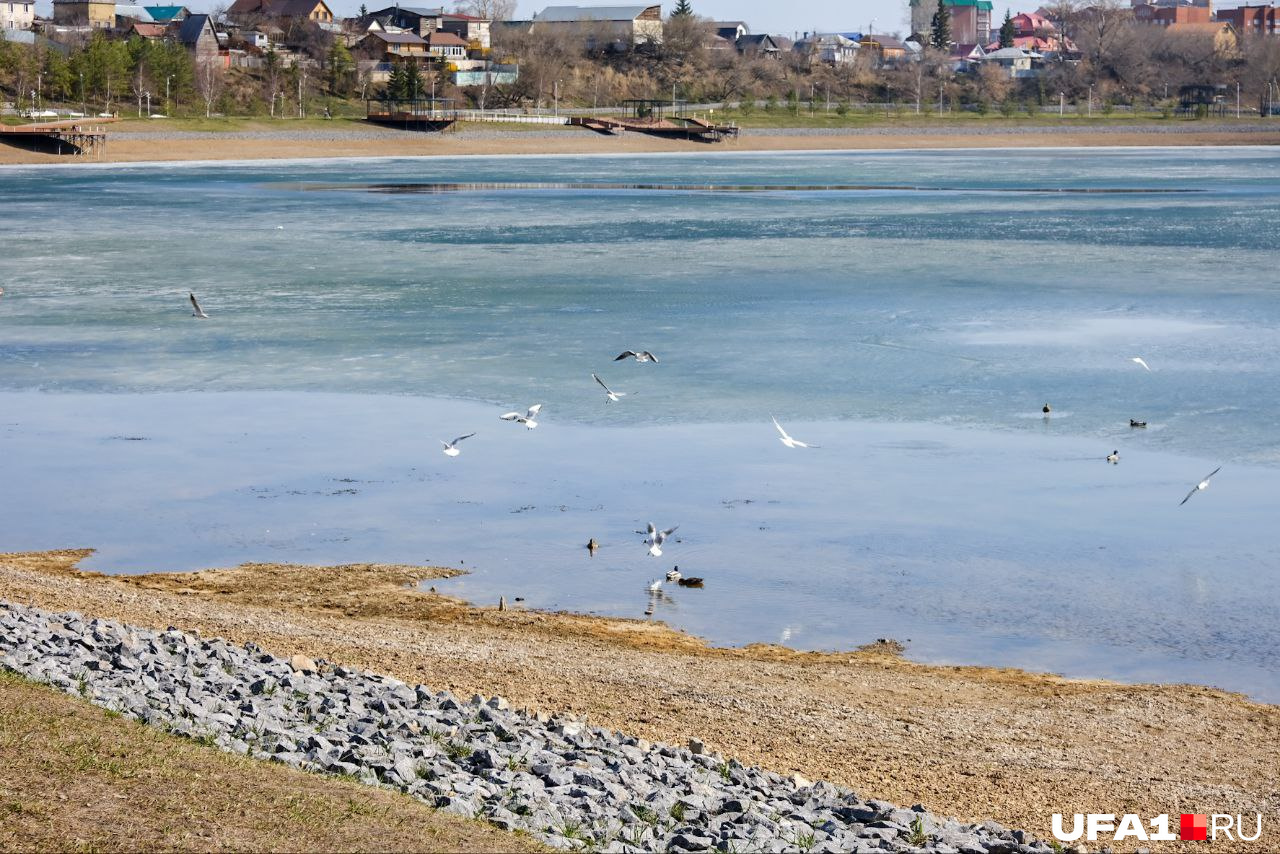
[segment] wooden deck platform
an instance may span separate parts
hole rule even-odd
[[[569,124],[608,134],[635,132],[668,138],[685,139],[707,142],[717,142],[729,137],[736,137],[739,129],[735,126],[725,125],[715,125],[697,118],[685,116],[652,119],[597,117],[571,117]]]
[[[101,125],[116,119],[104,117],[91,120],[76,119],[12,126],[0,125],[0,141],[32,150],[45,151],[62,155],[99,156],[106,150],[107,132]]]

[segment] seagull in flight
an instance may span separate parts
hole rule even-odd
[[[788,435],[784,429],[775,418],[777,417],[771,417],[776,428],[781,435],[780,441],[788,448],[818,448],[819,446],[806,443],[795,439]]]
[[[1152,370],[1150,368],[1143,358],[1139,357],[1133,357],[1129,360],[1139,365],[1149,372]]]
[[[448,456],[455,457],[460,454],[460,450],[456,447],[458,443],[468,438],[472,437],[477,434],[473,432],[456,438],[451,441],[447,442],[440,440],[443,447],[443,453]]]
[[[670,529],[664,530],[658,530],[653,523],[648,523],[646,542],[650,544],[648,551],[649,555],[657,557],[662,555],[662,551],[661,546],[666,540],[679,526],[674,526]]]
[[[529,407],[526,414],[522,415],[517,412],[510,412],[499,416],[501,420],[513,421],[522,423],[530,430],[535,428],[539,425],[535,419],[543,404],[537,404]]]
[[[189,300],[193,308],[193,314],[192,316],[200,318],[208,318],[208,316],[202,309],[196,297],[193,292],[189,292]]]
[[[642,363],[651,361],[656,364],[659,360],[654,354],[646,350],[637,352],[632,350],[626,350],[617,356],[613,361],[620,361],[629,358],[634,358],[635,361]]]
[[[1180,506],[1184,505],[1190,498],[1198,492],[1208,488],[1210,479],[1221,470],[1221,465],[1212,472],[1207,475],[1193,488],[1189,492],[1180,503]]]
[[[596,382],[603,388],[607,396],[607,400],[611,402],[617,402],[621,397],[626,396],[626,393],[615,392],[610,389],[599,376],[594,373],[590,374]]]

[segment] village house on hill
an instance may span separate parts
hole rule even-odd
[[[661,43],[664,36],[661,5],[635,5],[631,6],[550,6],[537,13],[530,23],[530,32],[565,33],[585,41],[589,49],[614,44],[627,47],[648,43]]]
[[[323,0],[235,0],[227,9],[227,15],[230,19],[240,22],[256,18],[277,18],[316,22],[324,24],[333,22],[335,16]]]
[[[0,0],[0,30],[12,31],[32,29],[34,22],[34,2],[30,0]]]

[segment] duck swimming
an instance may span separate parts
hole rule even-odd
[[[1131,418],[1128,425],[1132,428],[1143,428],[1147,427],[1147,421],[1139,421]]]
[[[1118,454],[1118,450],[1113,450],[1113,452],[1106,457],[1106,461],[1112,464],[1118,464],[1119,458]]]
[[[1046,402],[1042,409],[1043,414],[1047,416],[1052,412],[1050,404]]]

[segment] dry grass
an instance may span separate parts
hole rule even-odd
[[[0,671],[0,851],[129,851],[154,850],[357,851],[406,850],[461,851],[544,851],[529,838],[503,832],[482,823],[439,812],[405,796],[342,779],[314,775],[262,761],[246,759],[154,730],[42,685]]]

